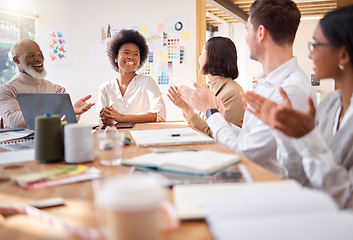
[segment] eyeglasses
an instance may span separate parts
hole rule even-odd
[[[316,47],[323,46],[333,46],[333,44],[331,43],[318,43],[308,42],[309,52],[312,53],[315,49]]]

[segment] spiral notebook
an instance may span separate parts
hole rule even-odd
[[[19,140],[17,139],[21,139],[25,138],[30,139],[34,137],[34,131],[32,130],[13,130],[15,131],[10,130],[6,130],[6,132],[0,132],[0,144],[7,144],[8,142],[17,141]]]
[[[23,150],[34,149],[35,145],[35,141],[34,138],[27,138],[25,139],[13,140],[6,142],[0,143],[0,147],[7,150],[12,151],[18,151]]]

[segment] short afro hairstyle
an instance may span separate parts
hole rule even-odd
[[[139,48],[140,52],[140,63],[138,67],[138,69],[142,67],[146,60],[149,51],[148,46],[145,39],[143,35],[136,31],[131,29],[124,29],[112,37],[108,44],[107,50],[107,54],[111,64],[114,70],[115,69],[118,73],[119,71],[119,67],[117,63],[115,61],[116,56],[117,56],[122,45],[126,43],[132,43],[136,44]]]

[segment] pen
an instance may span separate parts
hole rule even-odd
[[[171,134],[171,137],[180,137],[180,134]]]
[[[0,133],[10,132],[17,131],[21,131],[26,129],[24,128],[15,128],[11,129],[0,129]]]

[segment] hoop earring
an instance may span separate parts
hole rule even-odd
[[[344,69],[344,65],[340,63],[338,66],[342,72]]]
[[[115,63],[119,62],[117,61],[119,60],[115,59]]]

